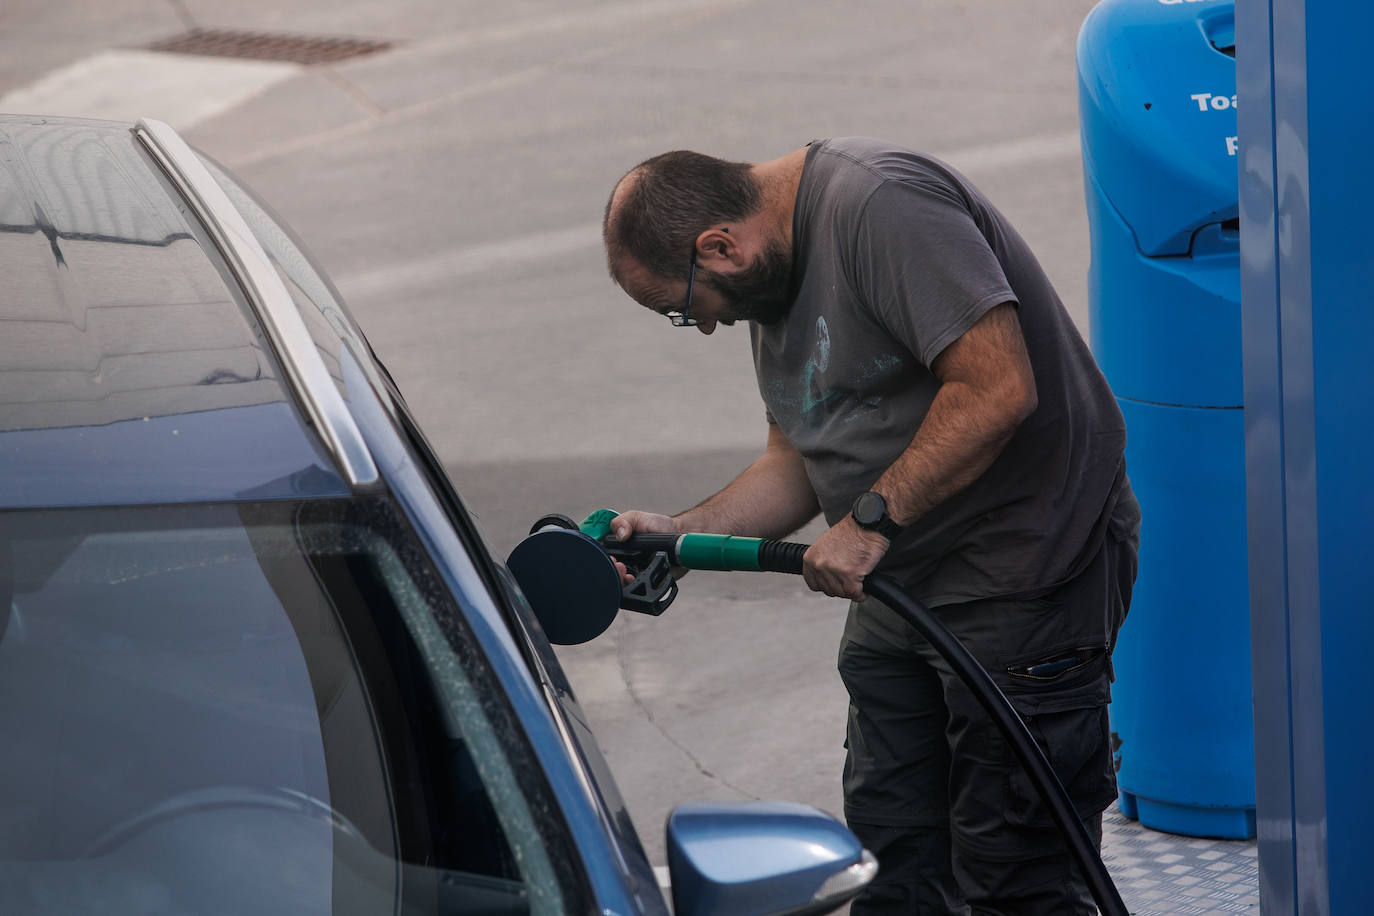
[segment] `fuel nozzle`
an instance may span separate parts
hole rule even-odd
[[[654,616],[661,615],[678,595],[677,577],[686,569],[756,571],[800,573],[806,545],[719,534],[665,534],[637,533],[622,541],[611,536],[611,523],[618,513],[604,508],[591,514],[580,524],[563,515],[545,515],[532,526],[531,533],[512,553],[507,562],[551,641],[563,645],[585,642],[605,631],[621,608]],[[634,580],[623,583],[615,561],[624,565]]]
[[[636,536],[629,545],[611,538],[609,523],[618,513],[600,509],[580,525],[567,516],[552,514],[535,521],[530,533],[512,552],[507,563],[550,641],[559,645],[581,644],[607,630],[619,609],[660,616],[678,595],[669,552]],[[619,560],[634,578],[627,584],[623,583],[614,561]]]
[[[620,608],[656,616],[661,615],[674,600],[678,592],[673,560],[674,547],[677,537],[672,535],[637,535],[625,541],[616,540],[611,531],[611,522],[619,513],[608,508],[591,513],[582,523],[572,526],[599,544],[609,557],[622,563],[634,578],[621,589]],[[561,520],[570,523],[566,517],[556,516]]]

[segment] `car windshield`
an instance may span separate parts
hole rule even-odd
[[[571,911],[577,883],[544,787],[498,687],[451,598],[391,503],[381,498],[0,513],[0,880],[0,911],[7,913],[559,913]]]

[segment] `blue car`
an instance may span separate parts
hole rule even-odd
[[[287,229],[238,181],[164,125],[0,116],[0,784],[0,912],[7,914],[661,914],[669,908],[574,695],[510,573],[491,557],[398,391],[332,288]],[[859,893],[876,869],[872,859],[837,821],[797,804],[683,805],[668,818],[668,858],[676,913],[823,913]]]

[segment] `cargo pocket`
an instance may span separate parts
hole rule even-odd
[[[1081,817],[1087,818],[1102,811],[1116,798],[1117,790],[1108,735],[1107,706],[1094,703],[1077,708],[1060,708],[1023,717],[1030,732],[1041,748]],[[1024,767],[1016,759],[1008,775],[1007,822],[1028,826],[1053,826],[1054,822]]]

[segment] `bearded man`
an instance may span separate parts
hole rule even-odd
[[[1102,810],[1117,797],[1107,719],[1112,649],[1129,604],[1136,566],[1140,512],[1125,473],[1123,418],[1102,375],[1027,243],[983,195],[950,165],[880,140],[822,139],[767,163],[734,163],[687,151],[664,153],[633,168],[616,186],[605,210],[604,237],[612,277],[633,299],[679,326],[710,334],[720,325],[748,322],[768,430],[765,452],[721,491],[676,516],[628,511],[611,523],[614,534],[704,532],[782,538],[822,512],[830,527],[806,553],[804,577],[812,589],[852,600],[839,654],[839,670],[850,695],[844,787],[846,820],[881,863],[878,878],[853,905],[852,913],[1088,914],[1097,912],[1060,836],[1001,735],[948,665],[895,612],[864,596],[864,577],[879,568],[932,608],[989,672],[1025,719],[1100,844]]]

